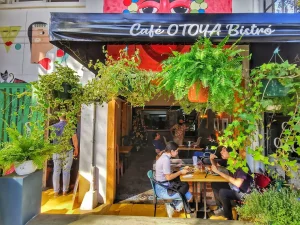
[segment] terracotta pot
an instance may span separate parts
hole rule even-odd
[[[152,80],[149,82],[153,85],[158,86],[162,80],[162,78],[159,78],[157,79]]]
[[[202,83],[194,83],[189,90],[188,97],[188,98],[190,102],[205,103],[208,101],[208,97],[209,89],[202,86]]]

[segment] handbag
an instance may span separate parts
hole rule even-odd
[[[173,180],[169,182],[169,186],[167,190],[168,195],[171,196],[177,193],[179,193],[174,190],[178,190],[180,189],[182,185],[181,181]]]

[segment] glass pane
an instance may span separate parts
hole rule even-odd
[[[14,2],[32,2],[35,1],[33,2],[39,1],[37,2],[42,2],[44,0],[21,0],[17,1]]]
[[[49,0],[49,2],[79,2],[79,0]]]
[[[297,4],[296,4],[295,0],[280,0],[275,3],[275,13],[293,13],[295,12],[295,8],[297,8]]]

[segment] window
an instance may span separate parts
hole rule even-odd
[[[298,0],[278,0],[277,2],[276,0],[275,7],[275,13],[294,13],[298,11],[298,9],[297,4]]]
[[[81,0],[47,0],[47,2],[78,2]]]
[[[81,0],[14,0],[14,2],[78,2]]]
[[[299,8],[298,4],[299,0],[264,0],[264,12],[271,13],[298,13],[300,8]]]

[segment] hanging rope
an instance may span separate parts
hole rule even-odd
[[[277,56],[282,60],[280,61],[284,62],[283,58],[280,56],[279,51],[280,53],[280,49],[278,46],[274,51],[272,56],[270,60],[269,59],[269,64],[271,62],[274,57],[275,59],[275,64],[277,62],[276,57]]]

